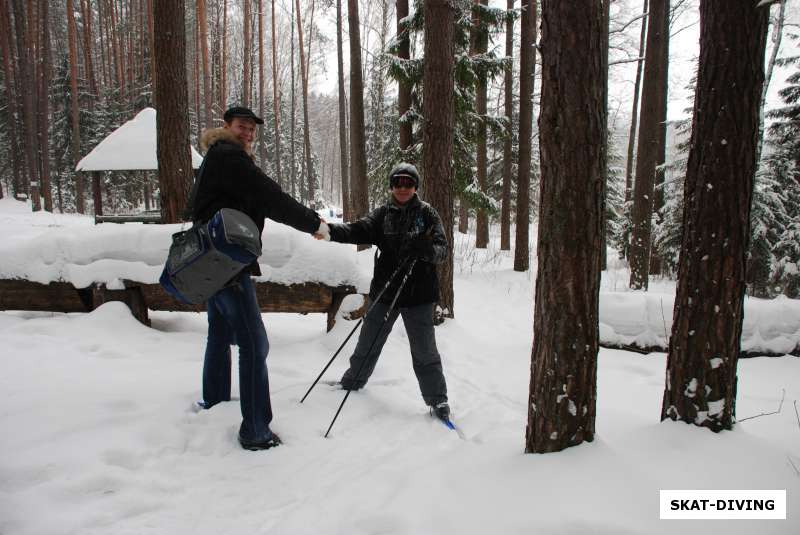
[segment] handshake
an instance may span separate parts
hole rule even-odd
[[[330,229],[327,223],[322,219],[321,219],[319,227],[313,235],[314,238],[318,240],[330,241]]]

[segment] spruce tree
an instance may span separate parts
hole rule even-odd
[[[769,112],[766,116],[773,121],[769,128],[764,161],[764,174],[770,181],[764,188],[773,202],[781,204],[784,209],[774,220],[781,226],[774,231],[775,242],[772,247],[772,257],[770,279],[770,288],[775,292],[794,298],[800,297],[800,55],[781,60],[782,65],[792,65],[796,68],[787,80],[787,85],[779,93],[784,105]]]
[[[475,88],[479,75],[490,80],[502,74],[507,60],[498,54],[491,37],[504,25],[507,17],[516,17],[518,12],[475,4],[470,0],[455,0],[453,4],[456,11],[455,24],[455,122],[453,155],[454,171],[454,192],[459,199],[474,208],[483,208],[493,215],[499,211],[499,205],[492,196],[484,193],[478,186],[475,174],[475,148],[478,124],[486,124],[489,139],[506,136],[509,130],[505,116],[488,114],[482,115],[475,114]],[[410,60],[398,57],[401,38],[395,36],[387,45],[388,73],[393,79],[410,83],[412,87],[412,106],[408,113],[416,129],[412,138],[418,141],[402,154],[398,149],[392,161],[404,159],[413,163],[421,162],[421,121],[415,120],[421,115],[422,103],[422,67],[424,58],[419,50]],[[475,21],[489,36],[490,45],[487,53],[469,56],[470,32]],[[407,18],[407,30],[412,36],[422,33],[424,21],[421,0],[415,0],[414,11]],[[495,189],[493,184],[486,189]]]

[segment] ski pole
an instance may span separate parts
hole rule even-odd
[[[388,320],[389,317],[418,259],[414,258],[411,262],[391,303],[384,317],[383,321],[376,334],[355,376],[357,380],[362,371],[364,366],[371,355],[372,350]],[[326,439],[352,390],[347,390],[345,395],[324,436]]]
[[[340,346],[314,381],[299,403],[303,403],[312,390],[316,385],[355,332],[362,323],[364,318],[369,314],[372,309],[389,287],[391,283],[404,265],[408,259],[403,259],[403,260],[389,278],[384,286],[370,305],[365,313],[348,335],[344,341]]]

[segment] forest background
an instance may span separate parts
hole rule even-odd
[[[0,194],[31,199],[33,210],[88,213],[134,213],[162,208],[164,192],[157,174],[140,171],[76,173],[74,165],[110,133],[145,107],[155,106],[154,79],[160,64],[155,50],[162,21],[183,19],[188,135],[195,148],[202,129],[220,125],[222,112],[232,103],[250,106],[266,119],[254,149],[258,164],[289,192],[307,205],[340,207],[347,221],[386,200],[386,171],[401,158],[421,165],[423,24],[420,3],[313,0],[189,0],[154,5],[152,0],[0,0],[0,26],[3,68],[0,72]],[[662,39],[661,83],[649,83],[646,63],[649,11],[664,2],[614,0],[608,3],[608,148],[606,156],[606,243],[626,259],[633,253],[631,288],[646,287],[647,275],[676,276],[680,245],[683,190],[698,52],[699,2],[692,0],[667,1],[667,39]],[[513,1],[462,0],[455,3],[456,105],[453,190],[460,233],[475,225],[476,247],[486,248],[490,228],[500,227],[502,249],[510,249],[511,228],[517,240],[515,270],[529,268],[530,245],[521,221],[533,221],[537,215],[539,177],[538,124],[541,73],[540,56],[534,53],[530,160],[520,182],[521,6]],[[798,190],[782,162],[796,160],[796,142],[786,147],[785,119],[797,103],[798,5],[772,1],[765,65],[767,76],[762,104],[765,124],[754,197],[748,271],[748,292],[755,296],[798,295]],[[631,246],[638,197],[633,180],[650,165],[657,170],[648,207],[650,263],[643,278]],[[646,138],[662,136],[656,161],[647,161],[637,146]],[[643,101],[660,98],[655,120],[647,120]]]

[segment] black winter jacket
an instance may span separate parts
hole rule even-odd
[[[331,241],[358,244],[372,244],[378,247],[370,290],[370,298],[374,300],[383,288],[401,261],[400,250],[407,241],[419,237],[432,240],[433,254],[417,261],[397,302],[397,307],[407,307],[436,302],[440,296],[435,264],[439,264],[446,258],[448,245],[440,217],[434,208],[423,201],[416,195],[404,206],[400,206],[392,199],[384,205],[376,209],[360,220],[347,224],[330,224]],[[390,304],[396,293],[404,274],[401,270],[381,298],[381,302]]]
[[[259,233],[263,232],[265,217],[288,225],[303,232],[314,233],[320,225],[320,218],[317,213],[301,204],[282,190],[276,182],[261,171],[239,141],[229,130],[221,128],[204,131],[201,141],[201,147],[207,151],[203,165],[201,180],[196,194],[192,219],[196,221],[208,221],[220,208],[232,208],[246,213],[258,227]],[[257,275],[261,274],[256,261],[250,271]]]

